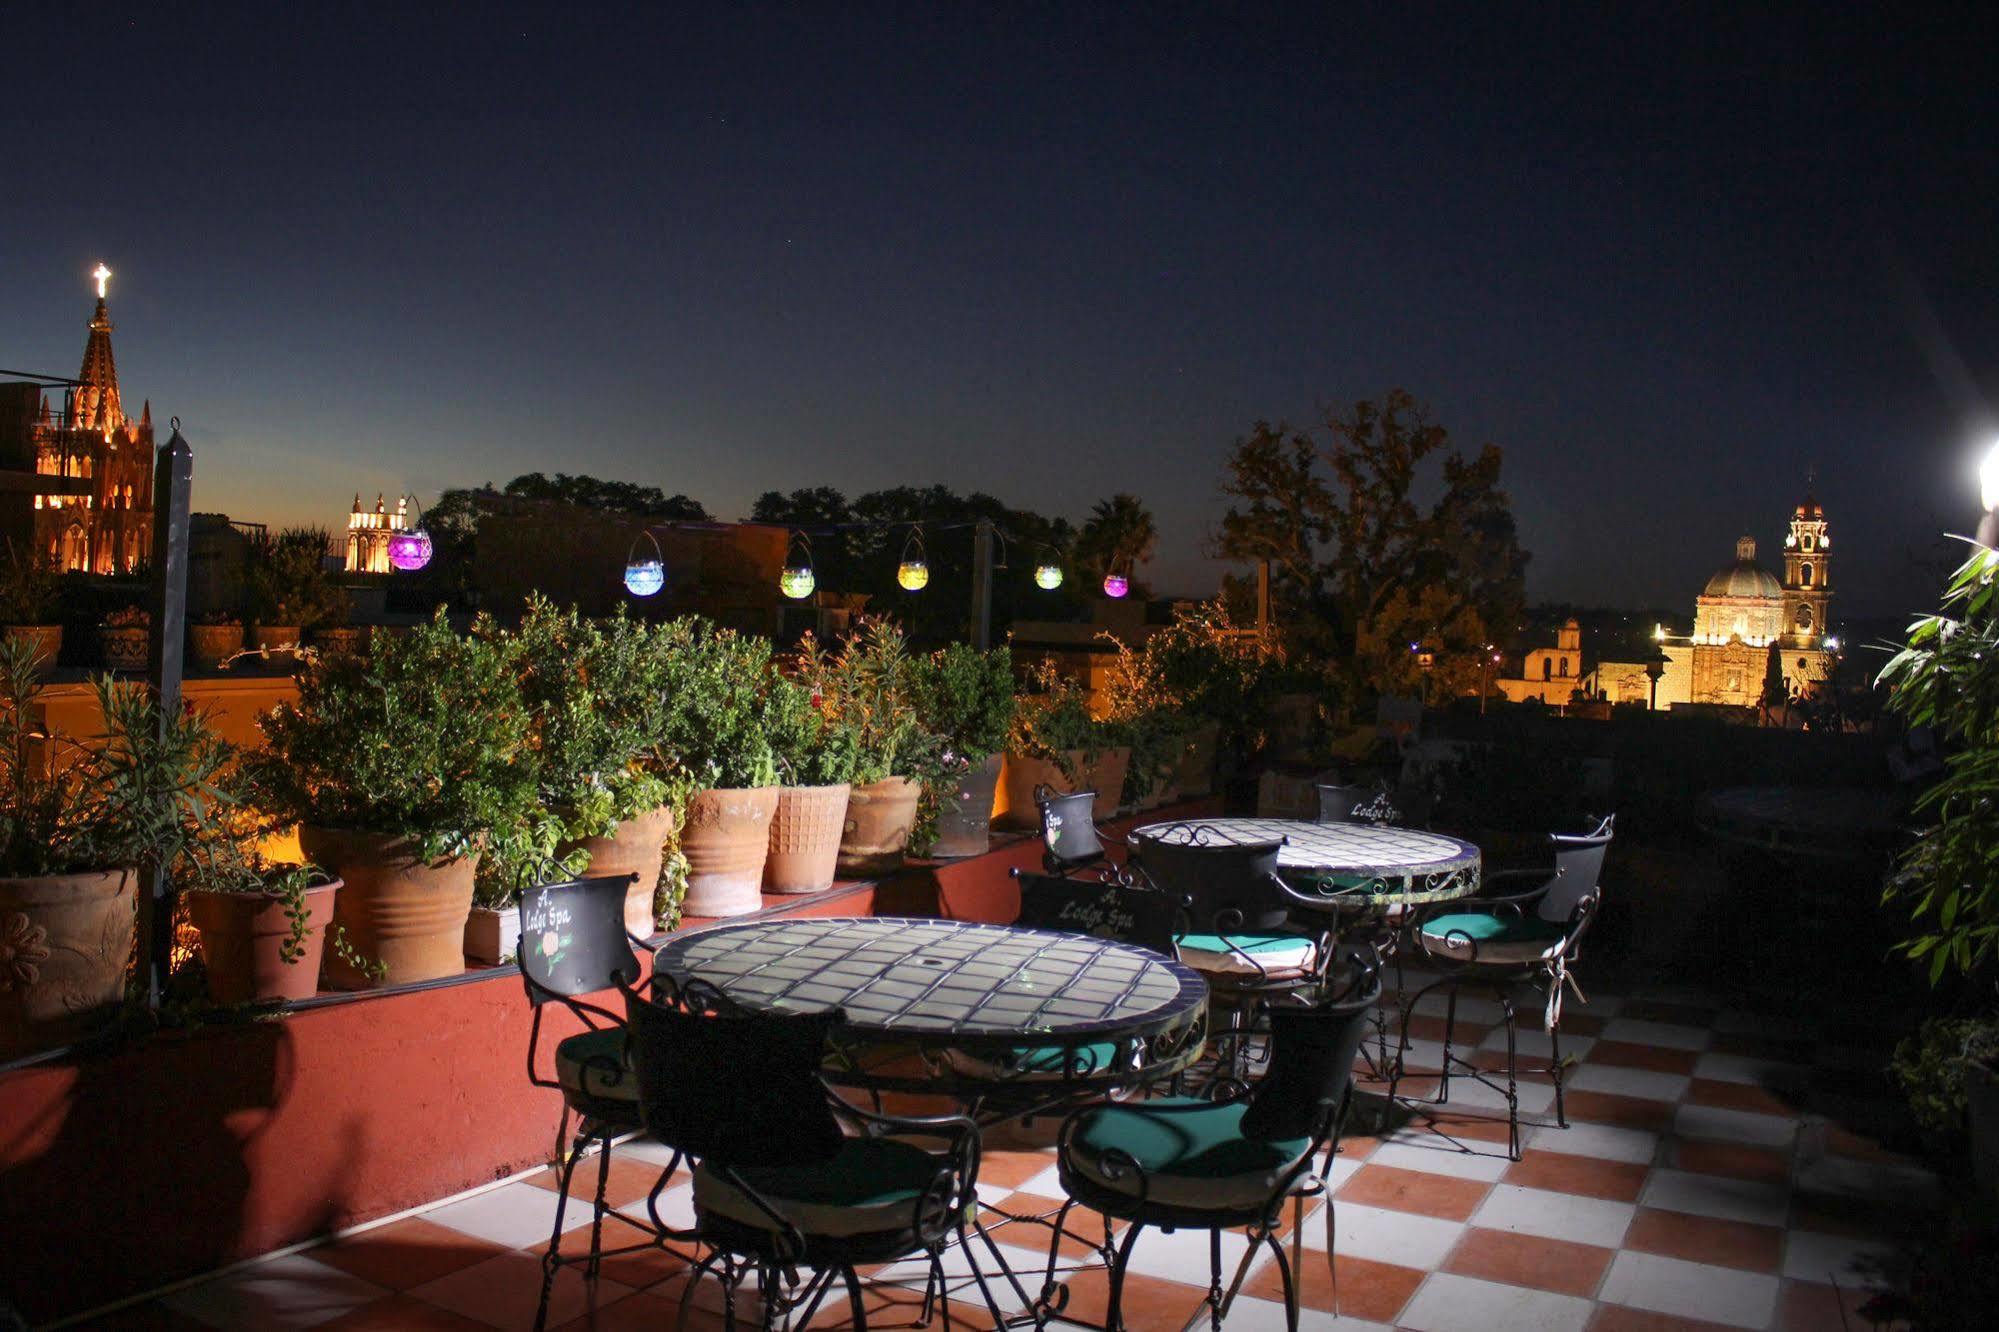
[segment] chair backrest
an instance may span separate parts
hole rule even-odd
[[[1558,874],[1538,905],[1537,912],[1542,919],[1560,925],[1568,924],[1582,900],[1596,891],[1606,853],[1613,836],[1614,815],[1605,818],[1591,833],[1580,835],[1551,834]]]
[[[1401,815],[1386,790],[1362,785],[1321,784],[1316,786],[1318,801],[1318,823],[1397,823]]]
[[[1021,905],[1015,924],[1026,928],[1087,935],[1134,944],[1168,957],[1175,956],[1174,938],[1180,905],[1179,900],[1156,888],[1112,880],[1017,873]]]
[[[1271,930],[1284,925],[1290,905],[1273,879],[1282,840],[1238,845],[1217,841],[1212,831],[1200,824],[1180,824],[1134,842],[1134,858],[1153,886],[1185,904],[1193,933],[1217,933]]]
[[[1090,864],[1103,859],[1106,853],[1094,821],[1095,791],[1060,793],[1047,786],[1037,787],[1035,796],[1040,816],[1041,833],[1045,848],[1044,864],[1052,872]]]
[[[662,1144],[718,1166],[792,1166],[824,1163],[838,1154],[844,1137],[819,1076],[829,1031],[844,1016],[837,1010],[801,1013],[746,1013],[735,1009],[670,1006],[626,990],[628,1056],[636,1076],[642,1123]]]
[[[518,906],[521,933],[518,956],[530,1001],[537,1006],[551,999],[567,999],[612,988],[617,984],[637,985],[642,969],[624,924],[625,894],[634,876],[627,874],[547,884],[525,891]]]
[[[1313,1007],[1271,1006],[1271,1047],[1269,1071],[1253,1090],[1241,1126],[1245,1136],[1262,1140],[1308,1138],[1318,1142],[1328,1134],[1347,1094],[1358,1048],[1372,1024],[1371,1014],[1381,995],[1379,964],[1372,948],[1362,947],[1343,958],[1344,987]]]

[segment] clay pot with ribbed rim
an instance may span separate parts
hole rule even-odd
[[[634,873],[637,877],[627,890],[624,908],[625,929],[640,939],[649,939],[659,932],[653,908],[665,853],[664,845],[673,828],[673,810],[669,807],[661,807],[618,822],[609,836],[584,838],[559,847],[557,855],[566,857],[570,852],[581,849],[589,855],[589,866],[584,875],[592,877]]]
[[[55,667],[61,652],[64,630],[62,625],[7,625],[0,628],[0,633],[10,640],[20,639],[28,641],[33,647],[38,669],[45,673]]]
[[[902,866],[907,845],[916,820],[921,784],[906,777],[893,776],[878,782],[854,786],[850,794],[836,869],[843,877],[872,878],[892,872]]]
[[[405,984],[459,974],[464,970],[464,929],[472,903],[477,854],[424,861],[411,840],[399,835],[305,826],[300,829],[301,847],[307,859],[343,880],[335,899],[333,921],[362,959],[382,964],[387,970],[379,978],[367,975],[337,953],[327,952],[322,966],[327,988],[364,989]]]
[[[297,650],[302,640],[303,630],[297,626],[278,626],[258,624],[252,628],[250,641],[253,648],[269,653],[267,660],[271,665],[288,666],[299,660]]]
[[[770,837],[770,825],[779,800],[779,787],[719,788],[697,792],[690,799],[679,846],[688,863],[687,888],[681,911],[686,916],[718,917],[748,914],[762,908],[761,886]]]
[[[1003,755],[996,754],[956,776],[951,793],[956,808],[938,814],[938,837],[931,854],[939,858],[962,858],[985,854],[990,847],[990,828],[997,786],[1000,779]]]
[[[184,894],[190,917],[197,930],[211,998],[222,1004],[311,998],[317,991],[327,927],[332,920],[339,880],[306,888],[307,927],[297,959],[287,963],[282,952],[292,933],[292,920],[282,896],[196,890]]]
[[[220,669],[224,662],[244,649],[244,630],[240,623],[221,624],[189,624],[188,631],[191,664],[198,670],[211,671]]]
[[[126,973],[135,940],[137,874],[126,869],[0,879],[0,1062],[86,1037],[116,1014],[124,998]]]
[[[782,786],[770,830],[768,855],[764,871],[764,890],[776,894],[801,894],[821,891],[833,885],[852,785],[842,783],[822,786]]]

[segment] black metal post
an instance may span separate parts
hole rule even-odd
[[[982,653],[991,647],[991,636],[994,548],[994,525],[990,520],[982,519],[975,522],[973,540],[972,620],[973,644]]]
[[[192,450],[180,433],[178,418],[174,418],[170,438],[156,453],[153,517],[152,584],[150,591],[151,636],[148,678],[158,704],[162,727],[178,714],[181,704],[190,544]],[[170,972],[173,917],[167,865],[142,866],[145,889],[139,900],[138,935],[142,951],[142,979],[148,1005],[156,1008]]]

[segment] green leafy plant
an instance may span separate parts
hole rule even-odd
[[[866,618],[835,652],[827,652],[808,636],[792,659],[793,676],[811,692],[828,715],[853,728],[859,742],[854,782],[865,785],[895,775],[923,780],[934,766],[940,748],[920,717],[914,693],[914,660],[901,629],[886,619]]]
[[[136,628],[150,628],[150,613],[134,604],[109,613],[104,618],[104,627],[117,629]]]
[[[765,639],[717,627],[697,617],[686,617],[660,625],[653,649],[659,656],[666,702],[649,742],[649,770],[685,783],[691,789],[746,788],[776,785],[778,773],[765,722],[766,701],[773,672],[770,643]]]
[[[1897,1046],[1889,1068],[1901,1085],[1917,1122],[1936,1139],[1949,1143],[1962,1137],[1966,1127],[1967,1101],[1966,1076],[1973,1064],[1992,1066],[1999,1057],[1999,1022],[1989,1018],[1933,1018],[1925,1020],[1917,1033],[1904,1038]]]
[[[1055,763],[1067,779],[1075,781],[1107,750],[1119,743],[1118,728],[1093,716],[1085,688],[1044,663],[1030,674],[1030,692],[1019,697],[1009,736],[1009,746],[1018,753]]]
[[[910,695],[921,722],[952,759],[974,765],[1004,750],[1016,711],[1011,650],[1003,646],[982,652],[966,644],[953,644],[911,662]]]
[[[257,623],[268,626],[327,627],[344,623],[349,610],[345,594],[333,584],[324,564],[332,537],[324,527],[297,527],[255,537],[250,544],[247,583],[250,614]]]
[[[260,718],[267,744],[245,757],[244,772],[257,805],[280,820],[411,838],[426,858],[465,853],[483,836],[519,823],[535,805],[534,770],[527,757],[531,729],[521,700],[515,649],[503,636],[455,633],[441,610],[430,622],[376,644],[369,654],[319,660],[300,677],[298,701],[282,704]]]
[[[816,703],[806,687],[780,675],[772,677],[765,705],[765,725],[781,781],[796,786],[836,785],[852,781],[859,758],[860,736],[857,726],[842,718],[830,715]]]
[[[8,557],[4,565],[0,565],[0,624],[30,626],[52,623],[59,609],[61,586],[60,576],[47,557],[31,552],[25,556],[8,539],[7,544]]]
[[[1930,727],[1949,749],[1943,776],[1916,801],[1915,811],[1933,820],[1899,860],[1885,898],[1906,905],[1915,933],[1897,947],[1926,968],[1933,985],[1953,970],[1969,978],[1989,964],[1999,937],[1999,580],[1999,552],[1979,546],[1947,583],[1940,612],[1912,623],[1906,644],[1889,662],[1879,678],[1894,689],[1888,706],[1913,727]]]

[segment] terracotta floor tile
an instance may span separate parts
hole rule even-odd
[[[1491,1186],[1485,1182],[1396,1167],[1364,1164],[1338,1191],[1341,1201],[1455,1220],[1466,1221],[1484,1199]]]
[[[1743,1033],[1728,1033],[1716,1032],[1709,1047],[1711,1052],[1769,1060],[1783,1063],[1810,1064],[1814,1052],[1814,1043],[1808,1040],[1783,1039]]]
[[[1824,1283],[1787,1281],[1780,1293],[1776,1328],[1781,1332],[1823,1332],[1827,1329],[1864,1329],[1873,1326],[1861,1309],[1875,1294],[1870,1288],[1857,1284],[1836,1286]]]
[[[1639,1208],[1623,1241],[1626,1248],[1685,1260],[1764,1273],[1776,1273],[1782,1260],[1783,1233],[1782,1229],[1652,1208]]]
[[[1723,1325],[1606,1303],[1598,1306],[1585,1332],[1728,1332]],[[1828,1332],[1822,1328],[1815,1332]]]
[[[1611,1065],[1691,1076],[1699,1056],[1697,1052],[1680,1050],[1629,1042],[1601,1041],[1592,1046],[1586,1057],[1586,1063]]]
[[[1633,1000],[1624,1004],[1618,1013],[1621,1018],[1668,1023],[1687,1026],[1710,1027],[1720,1011],[1716,1007],[1704,1005],[1689,1005],[1658,1001]]]
[[[650,1292],[640,1292],[560,1325],[553,1325],[557,1332],[663,1332],[674,1327],[678,1309],[678,1302]],[[690,1325],[699,1325],[690,1317]]]
[[[1444,1271],[1569,1295],[1588,1297],[1594,1293],[1616,1250],[1524,1234],[1474,1227],[1469,1228],[1446,1260]]]
[[[1415,1014],[1411,1017],[1408,1030],[1409,1039],[1442,1042],[1446,1024],[1443,1015]],[[1470,1022],[1460,1018],[1452,1028],[1452,1047],[1454,1051],[1475,1048],[1491,1029],[1488,1025]],[[1396,1043],[1399,1026],[1391,1024],[1389,1038],[1391,1056]]]
[[[470,1319],[428,1303],[412,1295],[396,1294],[360,1307],[330,1322],[317,1325],[328,1332],[490,1332],[490,1325]]]
[[[1129,1329],[1179,1329],[1203,1303],[1206,1290],[1206,1271],[1197,1274],[1200,1285],[1185,1284],[1137,1273],[1127,1273],[1123,1289],[1123,1318]],[[1066,1279],[1069,1296],[1063,1316],[1085,1322],[1101,1324],[1107,1316],[1108,1274],[1102,1267],[1070,1274]],[[990,1319],[983,1315],[970,1326],[981,1327]]]
[[[1103,1234],[1103,1219],[1100,1213],[1079,1206],[1071,1208],[1065,1223],[1065,1235],[1057,1249],[1060,1254],[1073,1258],[1092,1258],[1097,1252],[1090,1241]],[[987,1215],[986,1223],[997,1243],[1042,1255],[1046,1254],[1053,1233],[1052,1223],[1045,1225],[1029,1221],[1014,1221],[995,1226],[993,1216]],[[999,1204],[1008,1213],[1021,1216],[1042,1216],[1054,1213],[1061,1207],[1063,1200],[1016,1192]],[[1123,1232],[1123,1222],[1115,1222],[1112,1228],[1114,1235]]]
[[[336,1240],[307,1252],[311,1258],[391,1290],[406,1290],[507,1252],[502,1247],[416,1216]]]
[[[1053,1151],[1012,1149],[982,1151],[980,1162],[978,1183],[1011,1188],[1017,1188],[1056,1163]]]
[[[606,1217],[603,1234],[603,1248],[606,1252],[642,1244],[646,1247],[630,1253],[604,1257],[600,1264],[601,1275],[627,1286],[641,1288],[653,1285],[682,1271],[689,1265],[688,1260],[652,1242],[648,1232],[614,1217]],[[580,1259],[588,1253],[589,1231],[587,1226],[568,1232],[563,1236],[561,1250],[566,1266],[571,1265],[567,1260]],[[525,1250],[538,1259],[546,1252],[548,1245],[545,1241]]]
[[[1789,1224],[1792,1228],[1854,1238],[1879,1238],[1889,1233],[1889,1221],[1906,1221],[1906,1217],[1886,1217],[1879,1202],[1855,1196],[1793,1192]]]
[[[1668,1159],[1678,1169],[1768,1183],[1784,1183],[1790,1176],[1790,1156],[1785,1152],[1734,1144],[1688,1140],[1673,1140]]]
[[[1345,1317],[1391,1324],[1428,1273],[1422,1270],[1342,1255],[1336,1258],[1338,1274],[1338,1312]],[[1300,1303],[1307,1308],[1329,1311],[1334,1309],[1334,1286],[1323,1253],[1306,1250],[1300,1284]],[[1282,1285],[1276,1263],[1270,1260],[1246,1281],[1243,1293],[1275,1302],[1282,1302]]]
[[[1561,1028],[1564,1034],[1574,1034],[1580,1036],[1596,1036],[1600,1034],[1609,1019],[1571,1011],[1566,1007],[1561,1017]]]
[[[1548,1151],[1529,1149],[1524,1152],[1521,1159],[1510,1166],[1502,1179],[1509,1184],[1623,1202],[1635,1202],[1644,1186],[1649,1170],[1647,1165],[1612,1161]]]
[[[1552,1084],[1552,1074],[1545,1059],[1523,1053],[1517,1056],[1515,1074],[1517,1081],[1523,1084],[1533,1082]],[[1489,1072],[1503,1074],[1507,1067],[1507,1056],[1504,1050],[1481,1049],[1469,1054],[1470,1063]]]
[[[157,1303],[146,1303],[127,1307],[117,1312],[93,1317],[88,1325],[94,1332],[206,1332],[210,1325],[177,1310]]]
[[[615,1207],[645,1197],[659,1179],[662,1171],[661,1165],[621,1154],[613,1147],[605,1200]],[[587,1206],[594,1199],[599,1167],[597,1158],[591,1155],[578,1163],[571,1180],[568,1197]],[[554,1192],[557,1185],[557,1173],[551,1168],[521,1181]],[[684,1183],[690,1178],[684,1167],[676,1167],[674,1183]]]
[[[1447,1107],[1433,1117],[1420,1115],[1410,1127],[1435,1134],[1451,1142],[1507,1143],[1509,1139],[1509,1128],[1505,1119],[1480,1116],[1452,1110]]]
[[[1805,1108],[1800,1097],[1783,1095],[1760,1086],[1694,1077],[1684,1098],[1688,1103],[1782,1117],[1795,1117]]]
[[[541,1264],[536,1256],[514,1250],[419,1287],[411,1292],[419,1298],[490,1325],[504,1328],[532,1326],[542,1280]],[[574,1319],[593,1309],[600,1309],[631,1293],[631,1288],[608,1278],[586,1283],[578,1267],[565,1267],[557,1272],[550,1305],[551,1325]]]
[[[1579,1090],[1571,1090],[1565,1093],[1566,1113],[1571,1119],[1658,1132],[1670,1127],[1676,1107],[1673,1103],[1608,1093]]]

